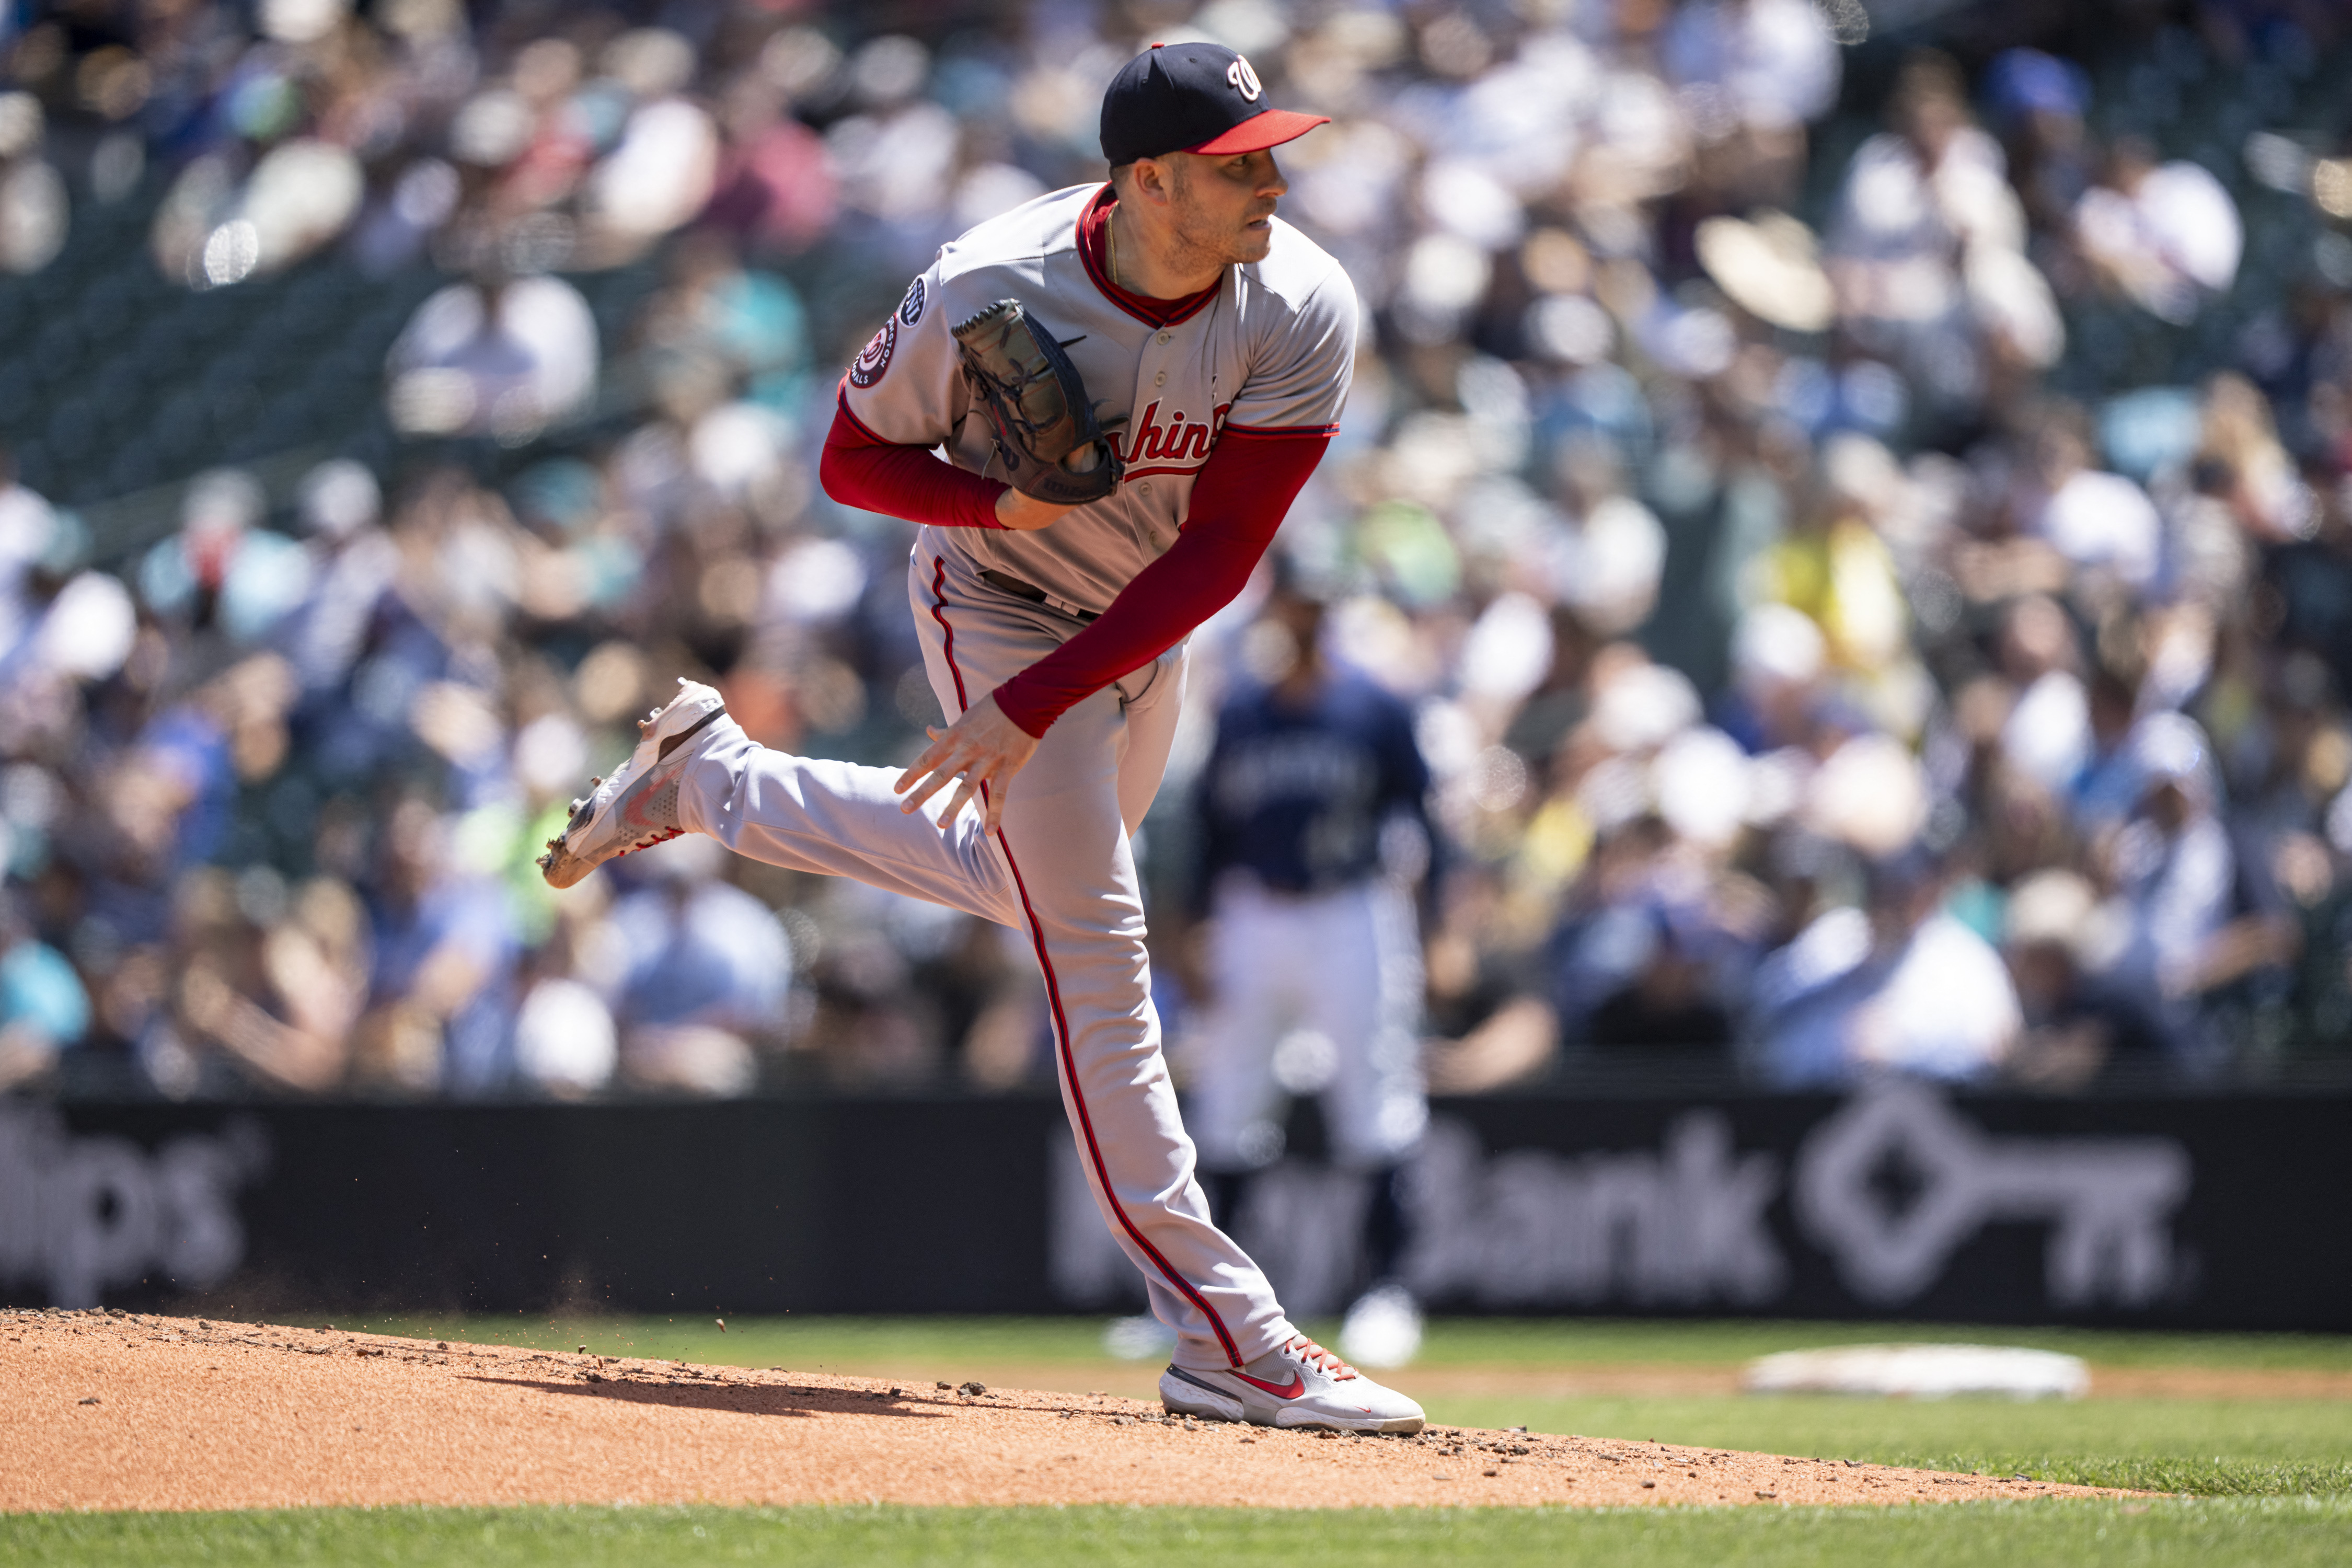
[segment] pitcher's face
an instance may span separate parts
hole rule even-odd
[[[1181,153],[1170,154],[1171,210],[1177,239],[1189,250],[1223,265],[1263,260],[1271,249],[1272,222],[1278,200],[1288,189],[1270,149],[1238,154],[1210,156]]]

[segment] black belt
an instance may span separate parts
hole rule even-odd
[[[982,569],[978,574],[982,580],[1002,591],[1026,601],[1053,607],[1084,623],[1091,623],[1098,618],[1098,613],[1074,609],[1066,609],[1052,604],[1045,591],[1012,574],[994,569]]]

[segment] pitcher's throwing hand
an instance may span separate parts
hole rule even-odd
[[[992,694],[945,728],[926,727],[931,744],[904,771],[894,789],[906,797],[900,811],[912,814],[951,781],[961,784],[940,821],[943,831],[950,831],[967,803],[977,797],[983,805],[985,830],[993,835],[1001,827],[1007,786],[1037,749],[1039,742],[1004,717]]]

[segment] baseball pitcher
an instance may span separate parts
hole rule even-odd
[[[1160,1392],[1171,1411],[1266,1425],[1415,1432],[1423,1412],[1297,1332],[1254,1262],[1212,1222],[1162,1058],[1131,837],[1160,782],[1182,695],[1185,637],[1239,593],[1334,432],[1349,381],[1359,311],[1351,283],[1332,258],[1275,216],[1286,185],[1271,151],[1325,121],[1270,107],[1246,58],[1210,44],[1154,47],[1121,68],[1102,105],[1108,184],[1053,193],[980,226],[943,248],[848,368],[820,472],[830,495],[919,523],[908,588],[930,681],[951,721],[904,772],[802,758],[757,746],[727,717],[718,692],[692,682],[647,720],[630,763],[582,800],[541,863],[551,884],[567,888],[604,861],[687,831],[708,834],[738,852],[800,870],[840,874],[1022,929],[1033,942],[1047,994],[1060,1086],[1081,1161],[1108,1225],[1145,1278],[1153,1310],[1179,1336]]]

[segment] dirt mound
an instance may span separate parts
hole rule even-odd
[[[1895,1503],[2084,1494],[2084,1488],[1601,1439],[1440,1428],[1412,1438],[1355,1438],[1169,1419],[1154,1405],[1107,1395],[908,1384],[773,1370],[762,1372],[186,1319],[11,1310],[0,1321],[0,1510],[216,1509],[314,1505],[887,1501],[926,1504],[1148,1503],[1314,1507],[1417,1504]]]

